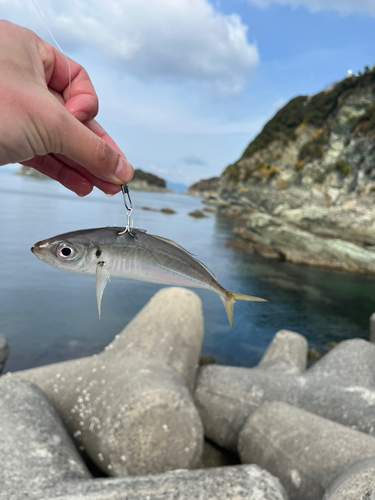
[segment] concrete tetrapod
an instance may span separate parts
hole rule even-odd
[[[199,463],[203,441],[203,431],[201,421],[190,392],[193,388],[203,335],[203,320],[200,300],[194,292],[180,288],[168,288],[160,290],[120,334],[98,355],[46,366],[16,373],[11,376],[34,382],[51,398],[71,434],[100,468],[111,475],[132,475],[161,472],[173,469],[194,467]]]
[[[306,368],[308,344],[305,337],[295,332],[287,330],[279,330],[276,334],[259,362],[258,367],[272,371],[298,374],[304,372]]]
[[[375,457],[375,438],[287,404],[279,402],[272,402],[263,404],[246,422],[239,436],[238,448],[242,463],[254,463],[266,469],[280,479],[286,490],[291,500],[321,500],[326,490],[341,473],[344,468],[363,458]]]
[[[371,342],[375,343],[375,313],[374,313],[370,316],[369,323],[369,338]]]
[[[326,492],[323,500],[375,500],[375,458],[371,458],[356,462],[343,471],[343,472],[330,486]]]
[[[335,377],[349,382],[353,384],[362,386],[375,387],[375,345],[368,341],[358,338],[354,338],[349,340],[343,341],[326,354],[308,370],[309,376],[322,378]]]
[[[76,484],[63,484],[47,493],[49,500],[110,500],[246,500],[289,500],[279,480],[266,471],[255,465],[240,465],[235,467],[225,467],[196,470],[179,470],[153,475],[77,482]]]
[[[270,371],[260,368],[243,368],[213,365],[204,367],[200,369],[195,396],[196,403],[201,415],[207,437],[219,445],[232,451],[236,451],[239,432],[247,419],[261,404],[267,401],[282,401],[304,409],[369,434],[375,435],[375,387],[359,385],[360,380],[369,384],[373,378],[375,362],[375,346],[369,342],[359,339],[353,339],[344,342],[324,356],[314,367],[301,375]],[[347,362],[347,373],[343,377],[341,355]],[[361,354],[363,355],[363,366],[356,371],[354,366],[360,362]],[[318,367],[321,362],[324,368]],[[334,353],[337,348],[338,357]],[[349,351],[352,357],[350,362]]]
[[[9,354],[9,347],[6,339],[4,335],[0,333],[0,376],[3,370]]]
[[[3,376],[0,381],[0,500],[21,500],[27,498],[44,498],[45,490],[52,488],[59,484],[75,480],[83,480],[91,477],[60,419],[52,406],[40,389],[31,383],[24,381],[14,380],[8,376]]]

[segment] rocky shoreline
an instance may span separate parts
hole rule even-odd
[[[5,375],[0,378],[0,486],[0,500],[84,499],[91,500],[187,500],[193,498],[204,500],[361,500],[375,494],[375,348],[373,342],[360,339],[343,341],[307,370],[307,340],[297,333],[285,330],[278,331],[256,368],[241,368],[211,364],[209,360],[199,361],[204,331],[201,301],[194,292],[179,288],[166,288],[157,293],[124,330],[100,354]],[[8,346],[2,336],[0,344],[0,357],[4,365]],[[370,318],[370,340],[375,341],[375,313]]]
[[[173,189],[166,188],[166,182],[162,179],[152,174],[143,171],[139,169],[135,169],[134,176],[131,182],[130,180],[129,187],[133,190],[145,191],[149,192],[170,193],[174,193]],[[29,177],[33,177],[46,180],[51,180],[51,178],[39,172],[31,167],[21,166],[19,170],[15,173],[18,175],[21,175]]]
[[[234,206],[227,208],[221,209],[219,213],[233,219],[235,223],[233,230],[234,238],[229,241],[227,246],[239,249],[246,252],[256,252],[267,258],[272,258],[299,264],[342,270],[362,274],[375,274],[375,247],[370,237],[364,238],[362,246],[350,240],[350,228],[341,231],[327,230],[322,225],[319,229],[318,221],[315,226],[307,230],[299,225],[257,210]],[[316,220],[320,213],[315,212]]]
[[[132,180],[129,184],[129,188],[133,190],[145,191],[149,192],[170,193],[174,193],[173,189],[170,189],[165,187],[161,187],[154,185],[150,184],[146,181],[142,180]]]
[[[319,93],[311,96],[299,96],[293,99],[275,114],[248,146],[240,158],[223,171],[216,190],[205,192],[206,186],[211,186],[210,179],[190,187],[201,190],[201,195],[206,197],[206,202],[218,206],[221,213],[241,221],[237,224],[235,241],[230,244],[246,251],[256,251],[267,257],[276,258],[300,264],[325,267],[353,272],[374,274],[375,270],[375,67],[365,69],[363,74],[348,77]]]

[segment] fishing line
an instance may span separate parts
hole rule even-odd
[[[34,6],[47,30],[52,39],[57,47],[63,55],[66,61],[68,69],[69,83],[68,82],[67,102],[69,99],[71,84],[71,71],[69,61],[66,55],[62,49],[54,36],[51,31],[46,21],[34,0],[31,0]],[[132,210],[133,212],[132,203],[127,184],[122,184],[121,188],[123,195],[127,218],[127,222],[126,227],[124,231],[117,234],[124,234],[126,231],[132,234],[130,228],[131,218]]]
[[[69,100],[71,84],[71,71],[68,59],[64,52],[60,46],[49,28],[49,27],[41,12],[37,6],[34,0],[31,0],[40,17],[52,39],[57,47],[63,55],[66,61],[68,68],[68,73],[69,79],[67,97],[67,101]]]

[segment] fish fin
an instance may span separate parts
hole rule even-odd
[[[195,257],[195,254],[193,254],[187,250],[177,243],[172,240],[159,236],[155,235],[153,235],[151,236],[160,240],[170,244],[180,249],[191,256]]]
[[[103,293],[107,283],[110,279],[110,275],[109,274],[105,267],[105,263],[103,262],[98,262],[96,269],[96,294],[99,317],[100,320],[101,312],[101,304]]]
[[[233,327],[233,307],[235,300],[251,301],[266,302],[268,300],[260,298],[226,290],[224,294],[220,296],[226,311],[230,325]]]

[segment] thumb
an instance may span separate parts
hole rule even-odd
[[[104,139],[95,133],[68,113],[65,116],[68,122],[63,128],[63,132],[59,132],[61,144],[61,154],[83,167],[100,179],[116,184],[121,184],[129,182],[133,176],[133,167],[126,159],[124,155],[120,153]],[[100,126],[99,128],[103,136],[107,138],[115,146],[115,144]]]

